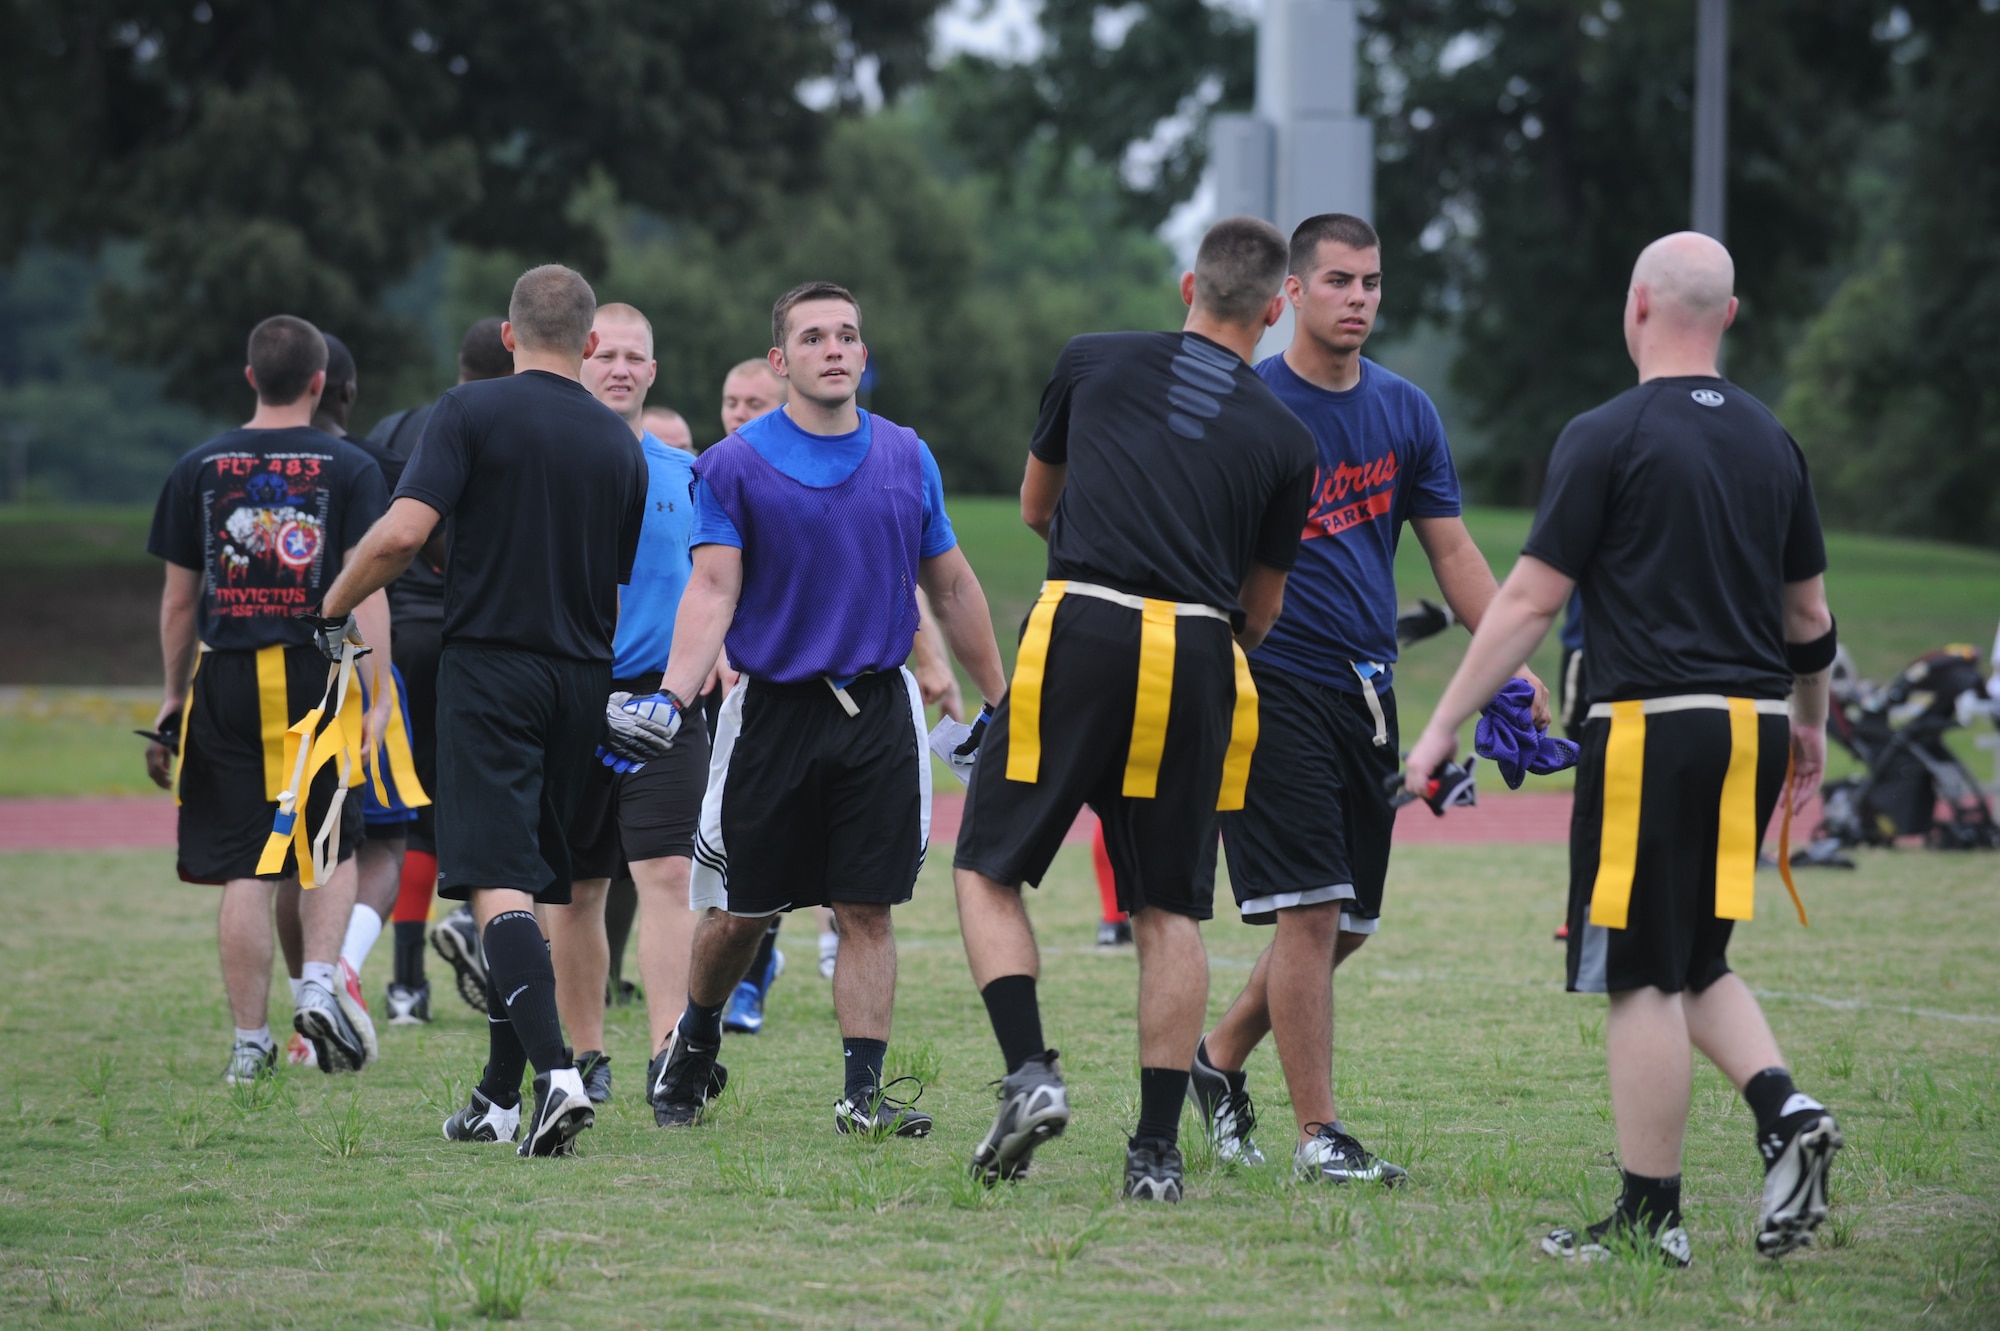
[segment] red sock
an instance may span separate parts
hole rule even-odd
[[[1105,923],[1115,924],[1124,922],[1128,917],[1118,906],[1114,872],[1108,855],[1103,828],[1100,822],[1095,832],[1093,843],[1093,856],[1097,883],[1100,895],[1102,918]]]
[[[392,914],[392,921],[398,923],[423,923],[428,921],[437,874],[437,861],[434,854],[413,850],[405,852],[397,899]]]

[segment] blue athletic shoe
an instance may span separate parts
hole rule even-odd
[[[771,959],[762,975],[746,976],[733,993],[724,1013],[723,1026],[725,1031],[742,1034],[758,1034],[764,1022],[765,1001],[771,985],[784,969],[784,953],[774,947]]]

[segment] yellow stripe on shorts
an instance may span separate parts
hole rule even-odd
[[[258,683],[266,801],[277,801],[286,787],[288,774],[285,750],[285,738],[290,726],[285,647],[274,645],[258,650],[255,660]]]
[[[1621,930],[1627,926],[1629,902],[1636,871],[1643,785],[1646,721],[1642,700],[1611,702],[1612,714],[1603,767],[1603,810],[1597,875],[1593,888],[1589,924]]]
[[[1146,597],[1143,608],[1140,657],[1132,734],[1120,793],[1127,798],[1155,799],[1171,702],[1175,659],[1177,619],[1174,602]]]
[[[194,680],[199,672],[203,653],[197,653],[180,719],[180,731],[173,772],[172,791],[177,808],[181,805],[180,786],[185,764],[187,742],[191,727],[192,709],[194,694]]]
[[[1034,784],[1039,778],[1041,696],[1054,615],[1068,584],[1064,580],[1046,581],[1028,619],[1018,649],[1015,670],[1009,686],[1010,729],[1006,779]]]
[[[1258,697],[1245,654],[1241,646],[1232,640],[1236,690],[1230,742],[1226,755],[1217,807],[1218,812],[1244,809],[1249,769],[1259,730]]]
[[[1759,850],[1756,817],[1756,781],[1759,752],[1758,716],[1753,700],[1732,697],[1727,700],[1732,746],[1720,798],[1715,889],[1715,909],[1717,918],[1746,921],[1754,917],[1754,876]]]

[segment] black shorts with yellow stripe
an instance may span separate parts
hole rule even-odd
[[[259,859],[271,834],[279,796],[292,776],[283,758],[287,727],[320,703],[328,684],[328,660],[313,646],[296,646],[247,651],[208,651],[200,655],[183,720],[184,740],[178,769],[178,871],[184,881],[211,884],[256,877]],[[327,763],[315,777],[303,814],[312,830],[321,826],[338,783],[338,763]],[[364,827],[359,791],[353,791],[343,808],[338,847],[339,859],[348,859],[362,839]],[[296,867],[295,852],[287,855],[287,872]],[[358,689],[348,705],[359,707]]]
[[[1202,921],[1212,916],[1217,803],[1240,809],[1256,724],[1255,693],[1229,623],[1208,610],[1149,600],[1139,607],[1049,585],[1028,618],[1011,687],[988,728],[967,799],[953,863],[1006,885],[1039,884],[1084,804],[1101,819],[1121,909],[1131,912],[1154,906]]]
[[[1571,829],[1567,988],[1573,992],[1618,992],[1650,986],[1668,992],[1703,991],[1729,971],[1726,952],[1734,922],[1752,918],[1757,855],[1789,770],[1789,725],[1783,702],[1707,695],[1598,704],[1584,723]]]

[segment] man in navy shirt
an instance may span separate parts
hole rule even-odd
[[[1399,1180],[1405,1171],[1372,1156],[1341,1124],[1332,1091],[1332,971],[1377,930],[1394,817],[1381,783],[1398,769],[1396,707],[1391,682],[1397,652],[1394,559],[1401,526],[1411,523],[1456,620],[1475,630],[1498,586],[1462,521],[1457,480],[1438,413],[1423,391],[1359,354],[1377,315],[1382,277],[1379,239],[1369,223],[1346,214],[1325,214],[1302,222],[1291,237],[1286,293],[1295,311],[1294,337],[1286,351],[1261,363],[1256,371],[1316,437],[1319,469],[1282,616],[1249,658],[1260,706],[1259,734],[1242,809],[1219,817],[1233,890],[1246,923],[1276,925],[1276,935],[1226,1016],[1196,1047],[1189,1087],[1222,1158],[1259,1162],[1243,1066],[1266,1032],[1274,1034],[1297,1123],[1294,1169],[1302,1178]],[[1547,725],[1546,693],[1536,681],[1536,721]]]
[[[693,574],[682,602],[660,696],[633,704],[671,729],[684,718],[723,645],[742,677],[721,709],[695,852],[693,905],[714,908],[697,928],[687,1004],[652,1087],[659,1122],[695,1124],[712,1092],[724,1008],[776,913],[826,903],[836,912],[843,942],[833,984],[847,1082],[834,1114],[840,1132],[921,1137],[930,1132],[930,1116],[884,1094],[882,1072],[893,1006],[897,962],[889,908],[909,900],[927,846],[930,778],[921,696],[905,663],[918,625],[917,585],[928,592],[946,637],[990,704],[1006,686],[985,597],[951,530],[935,460],[913,431],[856,407],[855,396],[866,361],[857,302],[845,289],[821,281],[792,289],[774,306],[771,365],[791,386],[787,406],[746,423],[697,459]]]

